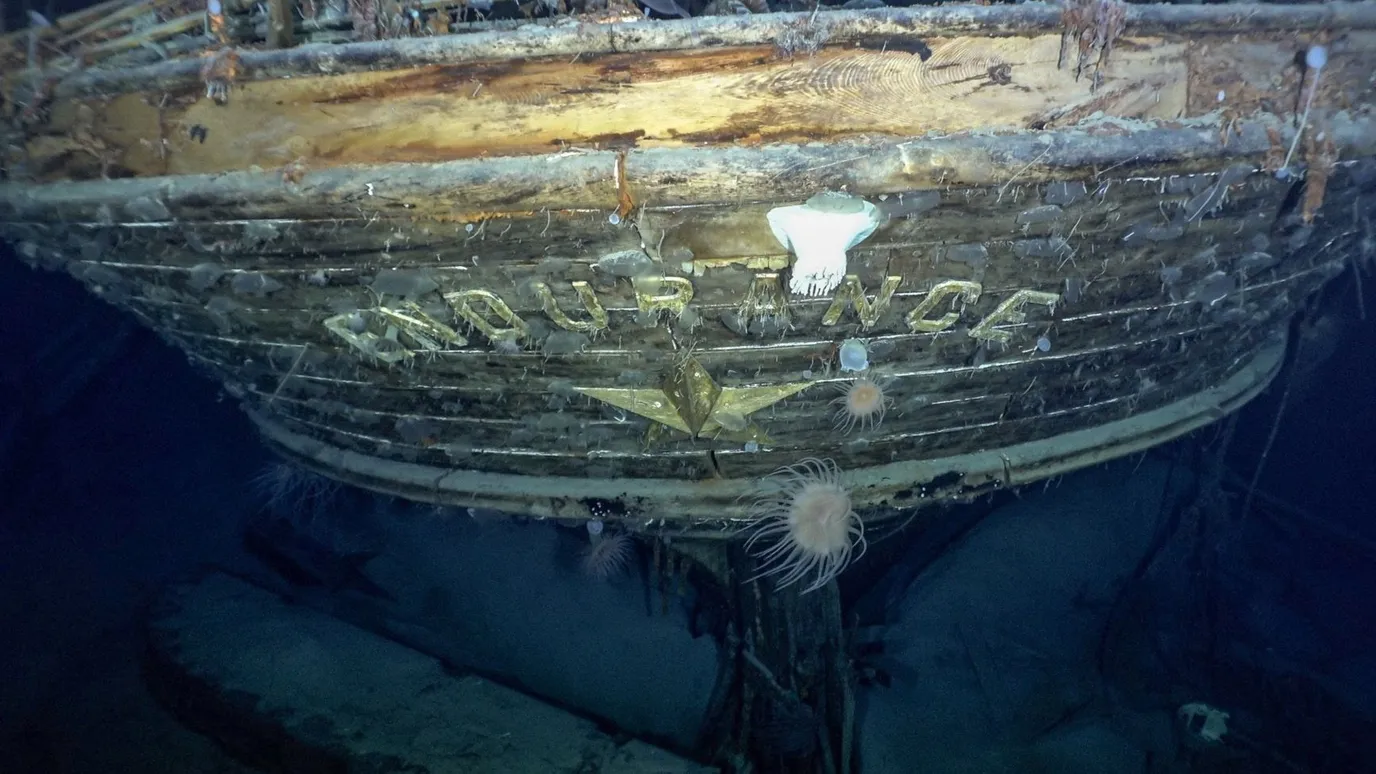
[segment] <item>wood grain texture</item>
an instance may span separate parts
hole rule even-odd
[[[316,73],[390,69],[547,55],[566,56],[768,45],[800,31],[832,45],[882,48],[885,43],[914,38],[976,36],[1028,36],[1060,33],[1065,20],[1062,5],[1033,2],[1010,7],[957,4],[857,11],[826,10],[821,13],[779,13],[741,17],[704,17],[675,21],[647,20],[524,25],[497,35],[475,34],[400,39],[355,46],[309,46],[292,50],[245,51],[246,68],[260,78],[295,77]],[[1376,29],[1376,3],[1366,2],[1283,5],[1192,5],[1132,4],[1123,8],[1125,27],[1140,35],[1257,37],[1269,34],[1293,35],[1326,31]],[[137,91],[155,84],[162,89],[195,84],[201,63],[183,58],[142,67],[90,69],[64,76],[57,93],[62,97]],[[0,42],[22,45],[22,31],[0,38]]]
[[[343,165],[419,162],[546,153],[566,147],[685,147],[706,144],[815,141],[860,136],[900,136],[1022,129],[1049,124],[1061,116],[1099,112],[1132,119],[1174,118],[1184,113],[1186,94],[1185,47],[1153,39],[1125,41],[1096,93],[1058,67],[1059,35],[1029,38],[934,38],[923,41],[926,52],[825,49],[812,56],[780,57],[773,47],[637,54],[430,66],[412,69],[235,83],[227,105],[189,93],[170,101],[147,91],[107,99],[63,102],[54,107],[49,124],[27,143],[27,165],[43,178],[205,174],[302,162],[314,169]],[[101,149],[81,153],[77,136]]]
[[[632,150],[624,154],[631,191],[636,201],[662,206],[802,200],[819,190],[846,190],[866,195],[960,186],[1092,179],[1112,170],[1116,178],[1215,170],[1241,159],[1261,165],[1280,143],[1288,144],[1297,129],[1291,121],[1265,114],[1234,122],[1231,132],[1217,119],[1161,125],[1125,126],[1113,124],[1006,135],[969,134],[944,137],[823,143]],[[538,158],[490,158],[428,164],[392,164],[367,167],[305,168],[298,181],[285,180],[281,169],[208,175],[59,182],[37,186],[13,181],[0,183],[0,218],[12,222],[146,222],[172,218],[182,221],[241,219],[302,219],[443,217],[462,224],[492,217],[566,210],[611,212],[619,203],[615,172],[621,154],[611,151],[560,152]],[[1335,141],[1344,159],[1376,154],[1376,120],[1369,115],[1338,113],[1323,117],[1325,135]]]

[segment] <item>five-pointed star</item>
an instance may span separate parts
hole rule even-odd
[[[578,392],[631,412],[694,437],[713,436],[759,440],[765,436],[748,418],[752,414],[795,394],[810,386],[810,382],[790,383],[751,387],[722,387],[716,384],[695,359],[690,359],[678,367],[662,386],[650,388],[576,388]]]

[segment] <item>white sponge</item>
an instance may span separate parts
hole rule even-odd
[[[840,284],[846,273],[847,263],[846,251],[872,234],[881,220],[878,208],[862,198],[843,193],[826,192],[813,196],[804,204],[774,208],[766,217],[776,239],[795,256],[790,282],[790,290],[795,294],[806,296],[820,296],[830,293]]]

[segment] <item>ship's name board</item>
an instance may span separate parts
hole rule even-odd
[[[381,303],[373,309],[330,317],[324,323],[328,330],[362,353],[386,362],[398,362],[429,352],[469,345],[469,340],[453,324],[441,320],[411,301],[392,305]],[[531,337],[531,327],[500,295],[488,289],[470,288],[442,294],[457,321],[482,334],[493,345],[524,342]],[[936,282],[904,316],[901,323],[912,333],[934,333],[949,329],[959,321],[964,308],[977,302],[985,291],[981,282],[953,279]],[[852,312],[863,330],[871,329],[891,309],[893,297],[904,278],[889,275],[871,296],[856,275],[847,275],[835,291],[819,323],[834,327]],[[564,308],[547,282],[535,281],[530,286],[550,322],[561,329],[594,337],[611,329],[611,317],[590,283],[581,280],[570,283],[582,310]],[[970,337],[996,343],[1007,343],[1013,334],[1007,328],[1023,324],[1028,306],[1042,306],[1053,312],[1060,295],[1031,289],[1016,289],[967,330]],[[636,306],[641,315],[682,316],[694,297],[694,286],[687,278],[668,276],[634,280]],[[778,272],[763,272],[755,274],[736,312],[740,326],[749,326],[752,320],[789,320],[790,304]]]

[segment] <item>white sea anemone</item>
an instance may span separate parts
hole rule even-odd
[[[284,462],[274,462],[264,467],[250,482],[250,490],[262,500],[269,510],[280,513],[303,514],[312,517],[331,505],[340,488],[338,482],[315,473],[299,466]]]
[[[836,429],[846,434],[851,433],[857,426],[863,431],[879,426],[882,422],[891,402],[882,383],[873,379],[862,377],[851,381],[842,387],[842,394],[831,403],[836,407],[834,416]]]
[[[634,552],[634,547],[631,537],[623,532],[594,532],[589,528],[590,542],[582,557],[582,566],[585,573],[594,579],[607,580],[624,572]]]
[[[840,472],[833,461],[809,458],[777,471],[762,482],[762,491],[748,513],[755,523],[745,548],[760,562],[757,574],[751,580],[774,577],[776,588],[783,588],[804,579],[811,579],[804,593],[823,587],[863,553],[866,546],[862,521],[853,509],[849,490],[840,482]]]

